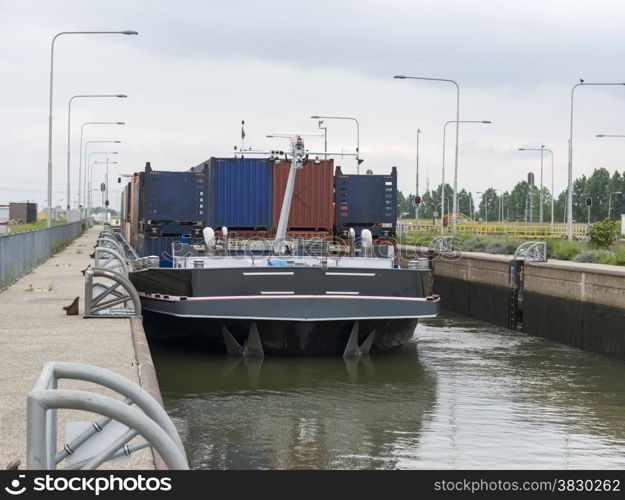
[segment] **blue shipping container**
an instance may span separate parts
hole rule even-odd
[[[207,219],[207,225],[216,228],[223,226],[236,228],[270,229],[272,221],[272,161],[265,159],[243,158],[211,158],[210,166],[211,205]]]
[[[172,244],[178,239],[175,237],[147,237],[141,233],[137,239],[137,246],[136,250],[140,257],[150,256],[151,255],[159,257],[159,263],[160,267],[172,267]]]
[[[207,217],[208,176],[205,171],[189,172],[161,171],[152,170],[149,164],[140,177],[140,203],[139,216],[141,220],[188,222],[204,222]]]
[[[371,227],[376,226],[388,228],[395,226],[397,218],[397,174],[396,167],[393,167],[390,175],[343,175],[339,166],[335,172],[335,194],[336,226],[339,231],[348,227]]]

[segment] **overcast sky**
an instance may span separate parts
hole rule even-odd
[[[555,192],[565,188],[571,88],[581,77],[587,82],[625,82],[625,3],[616,1],[415,1],[252,1],[58,0],[50,1],[0,0],[0,203],[30,199],[42,203],[46,197],[48,101],[51,39],[59,31],[138,30],[139,36],[105,35],[66,36],[56,39],[53,114],[53,200],[66,199],[67,139],[67,102],[72,95],[126,93],[129,99],[76,99],[72,106],[72,192],[75,199],[81,124],[88,121],[126,121],[126,126],[87,126],[85,140],[121,140],[110,177],[143,169],[146,161],[161,170],[184,170],[211,156],[230,156],[240,141],[240,120],[246,121],[245,147],[274,150],[287,144],[264,137],[272,132],[316,132],[317,123],[310,115],[354,116],[359,119],[362,168],[384,173],[397,166],[401,191],[415,193],[416,128],[422,130],[420,158],[421,193],[425,191],[427,176],[432,189],[441,182],[443,123],[455,119],[455,88],[450,84],[392,79],[394,74],[454,79],[461,85],[460,120],[491,120],[493,125],[467,124],[460,127],[459,185],[475,192],[490,187],[507,190],[533,170],[539,183],[540,153],[518,152],[517,147],[552,147],[555,158]],[[588,174],[596,167],[624,170],[625,139],[595,139],[596,134],[625,134],[625,87],[586,87],[575,90],[574,175]],[[354,150],[356,139],[353,121],[327,121],[329,151]],[[453,171],[453,127],[448,127],[446,181],[451,183]],[[323,150],[323,138],[307,137],[309,150]],[[355,161],[346,157],[336,161],[348,172],[355,172]],[[550,160],[545,157],[545,185],[551,184]],[[110,146],[92,147],[91,151],[111,151]],[[97,164],[98,182],[104,173]]]

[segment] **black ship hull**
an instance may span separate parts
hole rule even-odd
[[[131,273],[130,278],[140,294],[146,332],[151,339],[166,342],[185,343],[223,351],[286,355],[346,355],[396,347],[408,341],[414,334],[419,318],[437,316],[439,309],[438,297],[425,294],[428,287],[423,277],[427,273],[395,269],[346,269],[292,268],[271,270],[250,268],[216,269],[149,269]]]
[[[382,350],[399,346],[410,340],[414,335],[418,319],[408,319],[350,320],[326,321],[250,320],[217,318],[182,318],[145,310],[144,315],[145,330],[149,333],[150,339],[166,345],[183,344],[205,349],[226,352],[227,348],[222,332],[225,326],[241,346],[245,344],[253,321],[257,326],[264,353],[269,355],[308,356],[343,355],[355,322],[359,320],[358,345],[363,344],[371,332],[375,330],[375,337],[371,347],[371,351]]]

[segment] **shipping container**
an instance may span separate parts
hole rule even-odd
[[[395,232],[397,216],[397,169],[393,167],[390,175],[347,175],[342,173],[340,167],[336,168],[335,177],[336,232],[339,237],[345,238],[350,227],[354,228],[358,236],[363,228],[371,229],[373,237],[394,236]]]
[[[27,223],[36,222],[37,218],[37,203],[9,203],[9,219],[19,221],[23,223]]]
[[[137,239],[139,228],[139,220],[138,216],[139,212],[139,189],[140,173],[134,173],[131,182],[129,189],[130,195],[130,205],[129,203],[130,217],[129,236],[128,241],[132,246],[137,247]]]
[[[333,199],[333,179],[334,165],[333,160],[323,160],[318,163],[310,159],[304,166],[297,171],[289,219],[287,226],[289,230],[333,231],[335,213]],[[285,190],[291,165],[291,161],[282,161],[273,165],[273,226],[277,229],[284,197]]]
[[[153,256],[159,256],[159,265],[162,267],[172,267],[173,260],[172,257],[172,244],[178,239],[174,237],[150,237],[141,233],[137,238],[137,245],[136,250],[140,257]]]
[[[210,188],[209,199],[211,204],[207,218],[207,226],[218,228],[225,226],[232,228],[269,229],[271,227],[272,179],[271,161],[266,159],[242,158],[211,158],[209,168]]]
[[[207,192],[209,188],[207,181],[206,170],[195,172],[158,171],[152,169],[149,162],[140,177],[140,203],[139,216],[141,220],[160,221],[193,222],[202,223],[206,218]]]

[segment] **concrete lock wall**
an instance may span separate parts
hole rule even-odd
[[[524,332],[545,337],[592,352],[625,360],[625,269],[619,267],[596,264],[585,264],[562,261],[550,261],[546,263],[528,263],[525,267]]]
[[[77,238],[82,233],[84,220],[68,224],[60,225],[49,228],[35,230],[4,235],[0,235],[0,290],[5,288],[26,274],[63,248],[70,242]]]
[[[478,253],[473,253],[454,258],[442,254],[431,260],[434,272],[434,291],[441,296],[441,306],[447,310],[472,317],[501,326],[508,326],[509,296],[510,287],[508,273],[508,264],[510,257]]]
[[[543,337],[602,355],[625,360],[625,267],[551,260],[545,263],[531,262],[525,263],[523,275],[523,317],[521,330],[526,333]],[[453,258],[443,255],[436,255],[432,261],[434,272],[434,291],[441,295],[441,308],[506,327],[510,326],[510,315],[512,299],[509,264],[513,257],[478,253],[463,253],[460,257]]]

